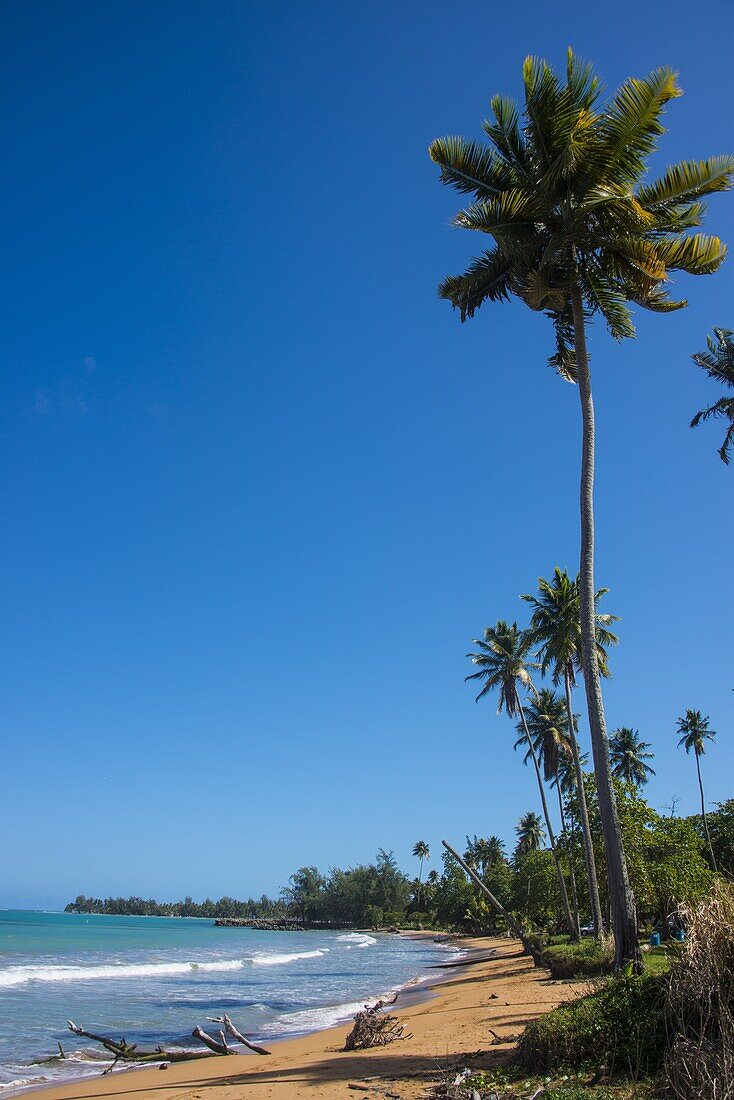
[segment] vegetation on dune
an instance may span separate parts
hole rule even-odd
[[[624,975],[607,982],[594,993],[557,1008],[529,1024],[518,1043],[518,1058],[528,1072],[551,1072],[565,1066],[606,1066],[609,1072],[628,1073],[632,1076],[659,1074],[664,1062],[666,1029],[663,1012],[667,979],[663,976]]]
[[[656,1076],[662,1080],[666,1094],[680,1100],[710,1100],[731,1095],[734,1085],[734,885],[718,877],[707,894],[694,905],[682,907],[688,937],[669,969],[662,973],[639,976],[627,974],[606,979],[595,992],[560,1007],[528,1024],[518,1044],[518,1059],[526,1072],[547,1073],[566,1067],[603,1067],[605,1076]],[[546,947],[545,954],[560,950]]]
[[[644,79],[628,79],[609,102],[602,105],[600,79],[569,50],[565,81],[540,59],[528,57],[523,67],[524,101],[522,112],[513,101],[497,94],[491,101],[492,118],[482,124],[489,145],[452,136],[433,141],[428,152],[439,168],[441,181],[472,199],[453,219],[454,226],[489,235],[494,243],[461,274],[445,278],[438,293],[459,310],[463,322],[484,304],[517,298],[531,309],[545,313],[555,329],[556,350],[550,361],[561,377],[578,385],[582,426],[580,515],[581,541],[579,588],[582,663],[615,939],[616,965],[642,969],[637,940],[637,916],[616,805],[597,652],[594,567],[595,414],[586,341],[588,322],[598,316],[616,340],[634,335],[630,305],[665,313],[687,304],[669,297],[670,273],[680,270],[698,276],[716,271],[726,254],[720,239],[694,231],[703,223],[705,196],[732,186],[734,158],[725,156],[670,166],[659,180],[647,182],[647,163],[664,131],[662,121],[666,105],[682,93],[672,69],[659,68]]]
[[[613,951],[610,943],[602,943],[594,938],[578,944],[565,944],[549,945],[542,950],[542,963],[550,970],[552,979],[571,979],[579,977],[591,978],[610,973],[613,968]]]

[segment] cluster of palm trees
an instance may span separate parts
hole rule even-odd
[[[546,832],[553,857],[565,919],[572,939],[580,937],[578,907],[572,912],[543,781],[555,783],[558,792],[563,833],[566,829],[559,771],[562,758],[572,765],[583,841],[586,876],[594,929],[599,934],[603,927],[596,866],[577,733],[577,718],[573,709],[573,692],[582,660],[579,579],[556,567],[552,579],[539,578],[537,595],[526,594],[522,598],[532,606],[530,625],[524,630],[503,620],[484,630],[483,638],[474,640],[478,650],[467,655],[477,669],[466,678],[483,682],[476,701],[495,690],[498,694],[498,711],[519,720],[516,727],[520,735],[515,747],[525,747],[527,759],[532,761],[541,801]],[[599,669],[608,676],[607,648],[618,641],[611,628],[617,616],[595,612]],[[550,675],[555,686],[564,684],[563,700],[548,688],[538,690],[530,673],[535,670]],[[596,606],[606,590],[595,593]]]
[[[642,969],[635,902],[630,885],[616,804],[601,684],[604,671],[594,577],[595,539],[594,520],[595,414],[585,332],[589,320],[598,316],[616,340],[633,336],[632,304],[662,314],[686,305],[670,298],[670,272],[706,275],[718,269],[727,251],[719,238],[694,231],[703,224],[706,196],[730,188],[734,179],[734,157],[722,156],[671,165],[659,179],[647,182],[648,160],[664,130],[662,121],[666,105],[681,94],[674,71],[663,66],[643,79],[628,79],[607,104],[600,104],[602,85],[592,68],[569,51],[564,80],[544,61],[529,56],[523,66],[524,102],[522,109],[501,94],[491,100],[492,117],[482,124],[488,144],[453,136],[435,139],[428,152],[440,169],[440,181],[471,197],[468,205],[454,216],[453,225],[491,236],[492,243],[462,274],[446,277],[438,289],[466,321],[485,303],[516,299],[551,319],[556,349],[549,362],[562,378],[577,385],[581,405],[580,568],[576,583],[581,634],[570,668],[583,673],[615,941],[615,965]],[[526,651],[522,653],[523,633],[503,622],[484,636],[478,660],[507,647],[507,660],[518,672],[499,681],[501,706],[526,725],[516,685],[527,686]],[[595,925],[601,925],[588,830],[584,824],[586,866]],[[567,664],[549,653],[546,660],[558,673],[568,696]],[[716,405],[699,416],[730,415],[732,408]],[[570,704],[567,732],[573,747],[575,728]],[[574,755],[580,796],[582,788],[577,746]],[[730,428],[721,455],[726,459],[733,435]]]

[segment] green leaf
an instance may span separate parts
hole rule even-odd
[[[603,159],[607,173],[616,169],[616,178],[620,181],[635,181],[644,171],[646,158],[655,148],[657,139],[664,131],[660,118],[665,105],[670,100],[682,94],[676,82],[676,74],[666,66],[655,70],[643,80],[631,78],[621,86],[605,114],[601,127],[602,136]]]
[[[510,294],[509,276],[513,265],[498,249],[475,259],[463,275],[447,277],[440,285],[438,290],[439,296],[450,301],[454,307],[460,309],[462,321],[474,314],[485,300],[494,301],[509,300]]]
[[[450,185],[462,193],[474,193],[479,199],[491,197],[502,192],[510,182],[505,163],[488,147],[454,135],[434,140],[429,149],[430,158],[441,168],[441,181]]]
[[[668,168],[662,177],[651,184],[638,188],[637,199],[646,209],[653,209],[670,204],[687,203],[706,195],[731,188],[734,178],[734,156],[719,156],[700,161],[683,161]]]
[[[682,270],[695,275],[709,274],[717,270],[726,255],[726,248],[718,237],[699,233],[687,236],[676,236],[654,241],[655,252],[669,270]]]

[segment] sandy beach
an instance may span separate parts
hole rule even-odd
[[[428,1083],[449,1067],[486,1068],[508,1054],[517,1035],[530,1020],[580,992],[583,983],[552,982],[546,970],[536,970],[516,940],[481,938],[460,941],[469,954],[460,964],[436,970],[437,977],[423,991],[425,995],[418,1003],[411,1003],[411,992],[403,993],[391,1011],[408,1024],[409,1038],[380,1049],[345,1054],[342,1049],[349,1024],[272,1044],[272,1056],[241,1055],[151,1069],[130,1070],[34,1091],[39,1100],[83,1100],[88,1097],[129,1097],[133,1100],[236,1100],[244,1094],[258,1098],[323,1098],[329,1100],[359,1094],[359,1090],[348,1090],[347,1085],[370,1085],[363,1095],[376,1096],[375,1087],[382,1084],[406,1100],[415,1100],[425,1093]]]

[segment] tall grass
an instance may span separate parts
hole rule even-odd
[[[707,897],[684,911],[683,916],[687,931],[686,947],[671,973],[665,1013],[668,1038],[668,1048],[665,1065],[669,1094],[677,1100],[730,1100],[734,1095],[734,885],[718,878]]]

